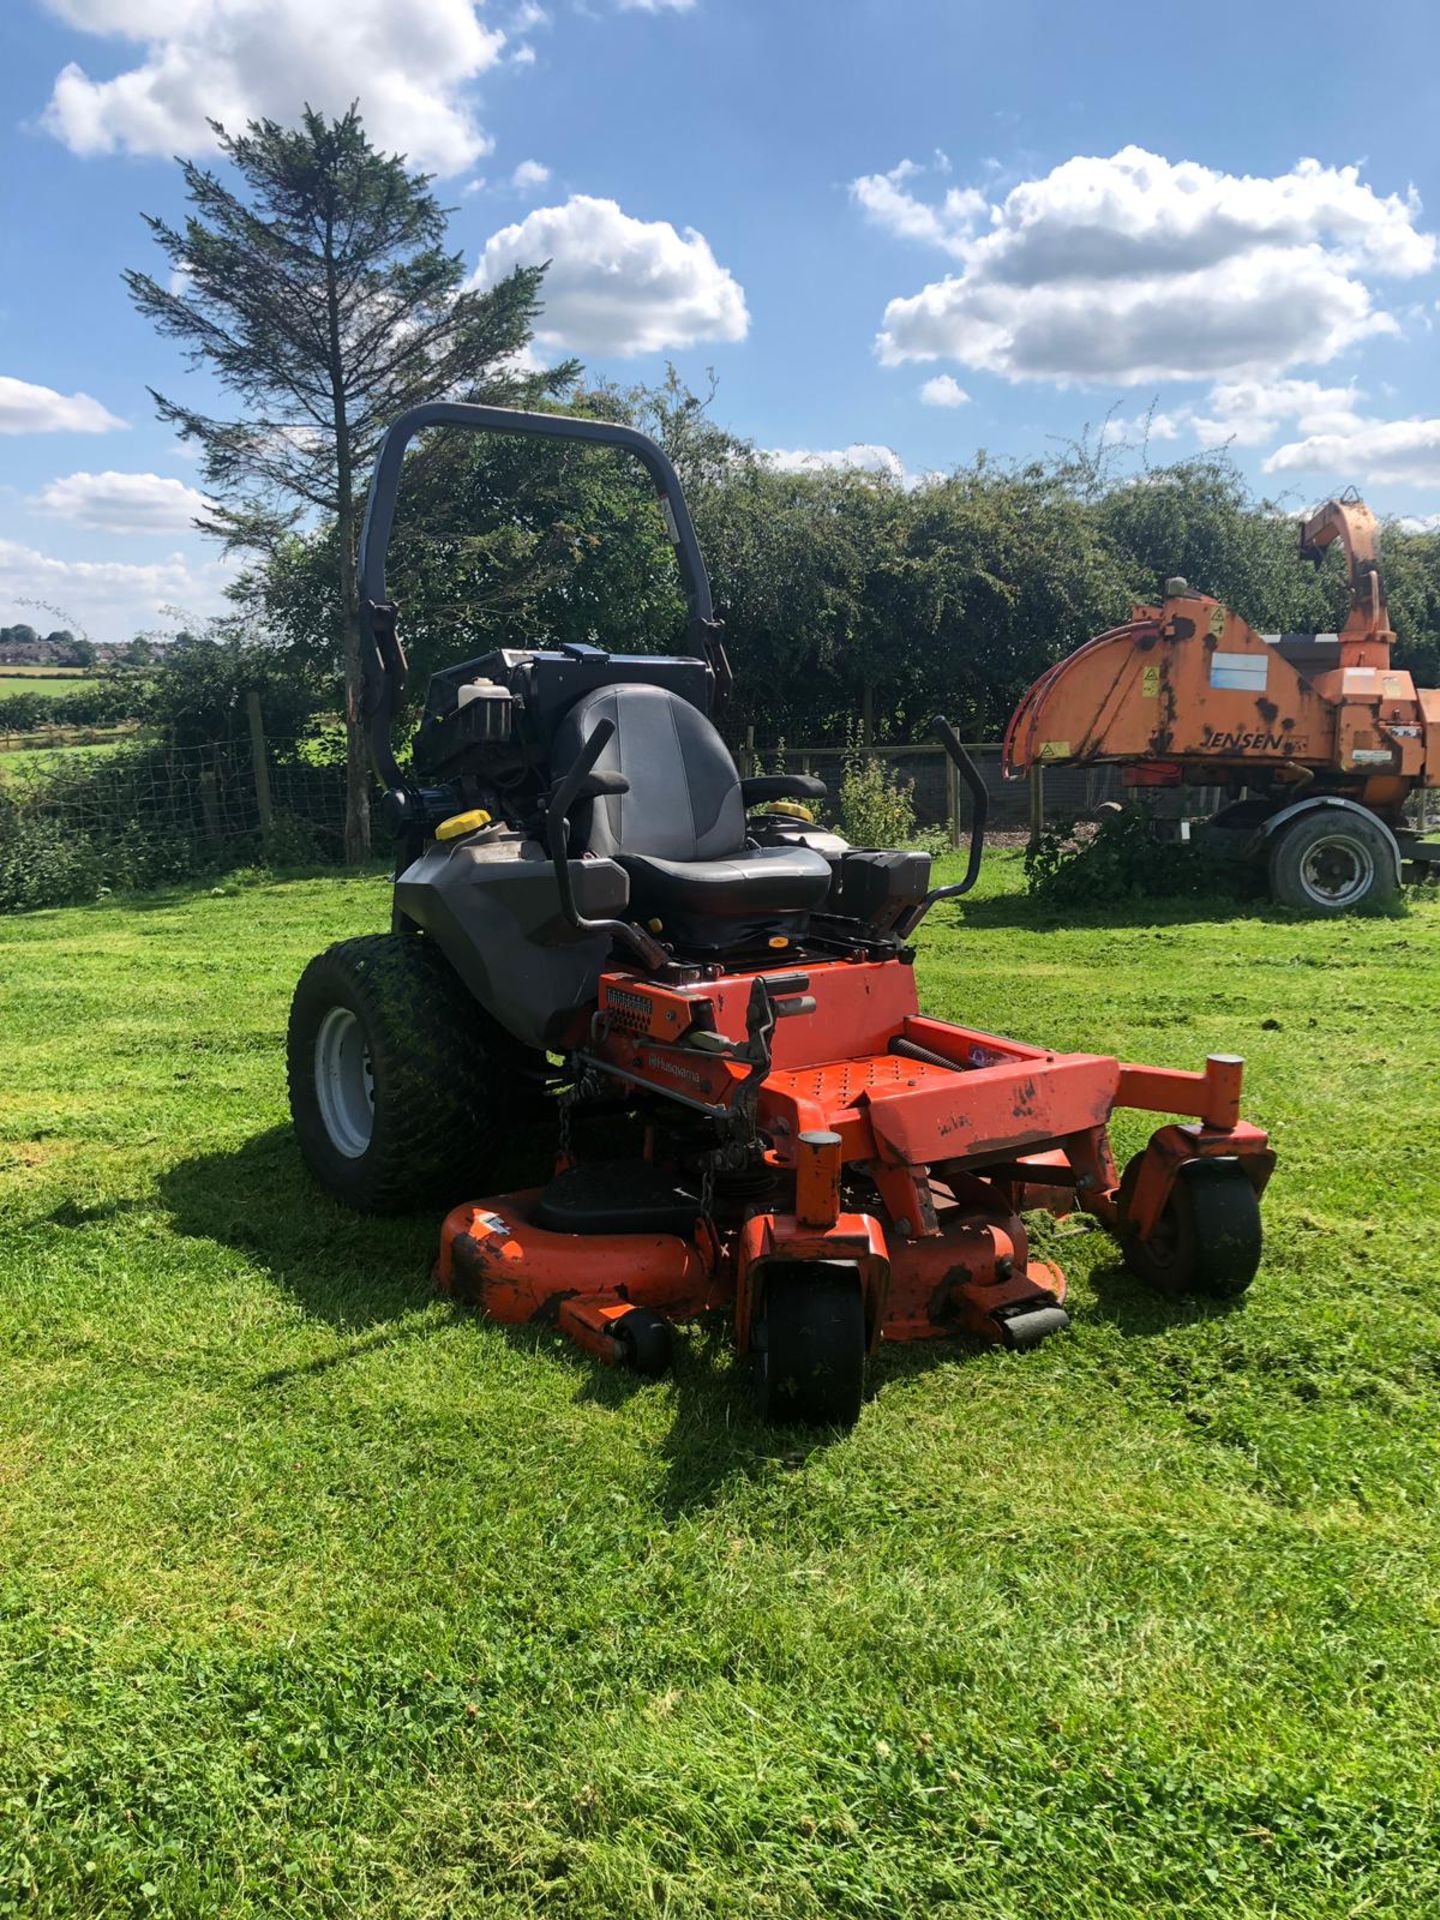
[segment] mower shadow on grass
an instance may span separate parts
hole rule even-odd
[[[1091,1270],[1088,1279],[1095,1303],[1086,1309],[1087,1317],[1113,1325],[1126,1338],[1149,1338],[1183,1327],[1223,1319],[1244,1309],[1246,1295],[1226,1299],[1186,1294],[1168,1295],[1157,1292],[1135,1277],[1117,1258]]]
[[[233,1247],[270,1274],[309,1314],[351,1334],[380,1326],[420,1307],[430,1298],[429,1273],[435,1235],[434,1218],[365,1219],[347,1211],[317,1190],[301,1163],[291,1128],[285,1124],[256,1135],[234,1149],[204,1153],[178,1163],[159,1176],[158,1190],[180,1234]]]
[[[309,1314],[350,1336],[343,1350],[256,1380],[257,1387],[276,1387],[298,1374],[326,1373],[369,1349],[398,1338],[397,1324],[435,1299],[430,1273],[438,1227],[434,1209],[388,1220],[355,1216],[317,1191],[301,1162],[291,1129],[283,1124],[256,1135],[235,1149],[207,1152],[182,1161],[159,1176],[158,1191],[178,1233],[234,1248],[263,1270]],[[638,1393],[666,1393],[674,1413],[659,1450],[665,1471],[657,1501],[668,1523],[712,1504],[730,1483],[776,1470],[800,1471],[814,1454],[846,1438],[839,1430],[767,1427],[751,1410],[749,1366],[733,1352],[728,1321],[719,1314],[677,1330],[675,1366],[659,1383],[604,1365],[546,1326],[496,1327],[517,1351],[573,1368],[576,1401],[619,1411]],[[1092,1272],[1093,1312],[1128,1335],[1147,1336],[1225,1312],[1224,1303],[1159,1299],[1116,1262]],[[959,1337],[884,1348],[870,1366],[866,1404],[938,1365],[965,1364],[989,1351],[982,1343]],[[426,1320],[403,1333],[406,1338],[425,1337],[444,1324]],[[516,1166],[505,1170],[523,1176],[523,1146]]]

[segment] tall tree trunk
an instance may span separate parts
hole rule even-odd
[[[346,862],[354,866],[368,860],[371,845],[370,798],[371,773],[362,704],[362,642],[359,613],[359,597],[354,544],[354,516],[348,471],[343,472],[338,528],[340,601],[342,610],[346,732],[347,737],[344,842]]]
[[[370,851],[370,765],[362,710],[363,676],[353,479],[353,460],[346,403],[345,371],[333,244],[333,220],[327,217],[325,236],[330,372],[336,450],[338,579],[342,623],[347,747],[344,844],[346,863],[357,866],[368,859]]]

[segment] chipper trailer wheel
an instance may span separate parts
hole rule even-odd
[[[1129,1205],[1145,1155],[1139,1154],[1128,1163],[1120,1186],[1120,1244],[1129,1271],[1166,1296],[1193,1293],[1229,1300],[1246,1292],[1258,1268],[1263,1245],[1259,1198],[1244,1168],[1232,1160],[1193,1160],[1179,1168],[1169,1200],[1151,1236],[1142,1240],[1129,1224]]]
[[[455,1200],[477,1177],[502,1134],[509,1077],[484,1044],[483,1015],[436,947],[425,936],[395,933],[361,937],[336,944],[310,962],[296,987],[288,1028],[288,1075],[292,1115],[303,1158],[319,1182],[346,1205],[364,1213],[392,1213]]]
[[[862,1403],[866,1350],[866,1333],[860,1277],[853,1268],[812,1262],[768,1276],[752,1334],[757,1410],[770,1423],[850,1427],[857,1421]]]
[[[1357,809],[1321,809],[1299,817],[1280,831],[1269,852],[1270,893],[1279,904],[1313,915],[1334,915],[1365,906],[1381,906],[1390,903],[1398,893],[1392,841],[1380,823]]]

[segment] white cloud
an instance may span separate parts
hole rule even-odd
[[[1365,395],[1354,387],[1326,387],[1314,381],[1295,379],[1241,380],[1219,383],[1211,390],[1205,411],[1186,416],[1202,445],[1209,447],[1229,443],[1245,447],[1256,446],[1273,439],[1283,423],[1291,420],[1302,434],[1348,431],[1360,423],[1356,405]]]
[[[868,443],[853,443],[846,448],[829,450],[781,449],[768,450],[764,456],[777,470],[785,472],[812,472],[833,469],[878,473],[903,481],[907,471],[898,454],[889,447]]]
[[[165,608],[178,608],[200,620],[228,609],[224,588],[237,571],[234,563],[220,559],[197,563],[178,552],[151,564],[62,560],[16,542],[0,538],[0,614],[9,621],[21,617],[19,610],[28,602],[41,602],[62,609],[66,619],[84,627],[97,642],[123,642],[140,630],[171,627],[175,623]]]
[[[511,176],[511,185],[517,189],[524,191],[542,186],[550,180],[550,168],[533,159],[527,159],[520,162],[515,168]]]
[[[683,12],[691,10],[696,5],[696,0],[615,0],[620,11],[638,11],[657,13],[666,11]]]
[[[534,47],[526,42],[516,46],[510,57],[510,65],[520,67],[526,67],[533,66],[536,62],[537,57]]]
[[[920,397],[923,404],[933,407],[956,408],[968,403],[970,397],[951,374],[940,374],[924,382],[920,389]]]
[[[76,29],[135,44],[142,50],[140,62],[108,79],[94,80],[73,61],[57,77],[45,118],[49,129],[77,154],[202,152],[214,146],[210,117],[237,131],[245,121],[265,114],[292,123],[305,103],[338,115],[359,98],[368,132],[381,147],[406,153],[414,164],[448,175],[469,167],[493,145],[475,119],[464,89],[500,58],[506,35],[481,21],[478,0],[45,0],[51,10]]]
[[[1318,432],[1277,448],[1263,463],[1266,472],[1325,473],[1345,482],[1407,484],[1430,487],[1440,486],[1440,418],[1418,418],[1393,421],[1365,419],[1339,431]]]
[[[1397,524],[1402,532],[1409,534],[1429,534],[1440,530],[1440,514],[1432,514],[1417,516],[1400,516]]]
[[[1434,264],[1436,240],[1418,230],[1419,203],[1413,194],[1381,196],[1359,180],[1358,169],[1302,160],[1288,173],[1269,178],[1232,175],[1128,147],[1109,158],[1076,156],[1040,179],[1021,182],[988,208],[988,230],[970,232],[978,216],[970,195],[954,211],[955,189],[937,206],[918,199],[907,185],[919,170],[910,164],[854,182],[853,193],[867,214],[898,234],[933,245],[960,261],[960,270],[888,305],[876,348],[886,364],[947,358],[1014,380],[1093,381],[1130,385],[1165,379],[1266,377],[1299,362],[1323,363],[1371,334],[1397,331],[1395,319],[1374,307],[1363,274],[1415,275]]]
[[[205,514],[209,507],[204,495],[175,478],[149,473],[102,472],[97,474],[81,471],[51,481],[28,502],[36,510],[86,528],[128,534],[189,532],[196,517]]]
[[[977,221],[990,211],[984,194],[975,188],[951,188],[937,207],[921,200],[909,191],[907,183],[928,171],[907,158],[886,173],[862,176],[851,182],[851,195],[869,221],[897,237],[932,244],[952,253],[962,254]],[[938,150],[932,163],[936,172],[950,172],[949,158]]]
[[[7,376],[0,376],[0,434],[19,434],[62,431],[99,433],[125,428],[127,423],[111,413],[99,402],[83,392],[66,395],[48,387]]]
[[[473,277],[477,286],[492,286],[514,267],[552,261],[542,289],[544,308],[536,327],[536,338],[545,346],[620,355],[683,347],[702,341],[735,341],[745,338],[749,321],[743,290],[728,270],[719,265],[703,235],[688,227],[682,235],[667,221],[643,221],[625,214],[615,201],[576,194],[563,205],[537,209],[520,222],[490,236]]]

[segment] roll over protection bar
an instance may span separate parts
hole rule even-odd
[[[396,761],[391,733],[394,715],[406,688],[407,664],[396,630],[396,609],[388,599],[385,568],[406,449],[414,436],[434,426],[460,426],[471,430],[612,446],[639,458],[655,484],[675,550],[689,610],[686,651],[713,666],[719,691],[727,691],[730,677],[703,558],[677,473],[663,450],[645,433],[622,424],[479,404],[439,401],[414,407],[396,418],[381,442],[369,490],[360,539],[359,576],[363,674],[362,711],[367,722],[370,751],[377,775],[388,789],[404,788],[406,784]]]

